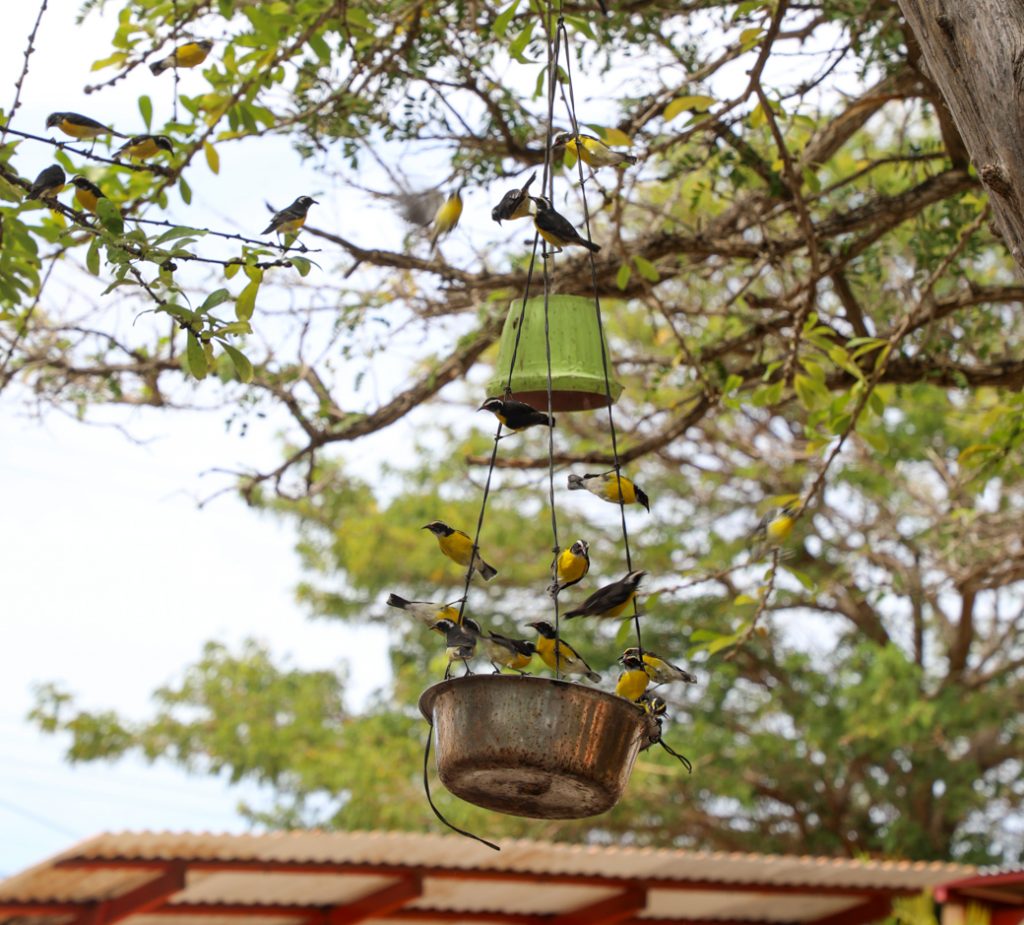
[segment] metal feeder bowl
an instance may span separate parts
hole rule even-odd
[[[609,404],[602,356],[601,335],[593,299],[570,295],[548,294],[548,325],[550,337],[553,411],[579,411],[605,407]],[[529,299],[523,312],[521,300],[511,304],[501,336],[494,375],[486,385],[487,395],[502,397],[511,371],[511,397],[541,410],[547,409],[547,351],[545,341],[544,296]],[[605,344],[604,355],[608,363],[610,392],[613,403],[619,398],[624,387],[614,379],[610,355]],[[514,342],[522,313],[522,330],[517,350]],[[516,361],[512,366],[514,348]]]
[[[607,812],[621,797],[638,753],[657,737],[657,724],[626,699],[576,683],[544,678],[494,675],[471,675],[434,684],[423,693],[418,704],[423,715],[434,724],[437,736],[437,766],[440,780],[453,795],[478,806],[513,815],[547,819],[581,818]]]

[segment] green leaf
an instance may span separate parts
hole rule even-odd
[[[652,262],[640,255],[633,256],[633,262],[641,276],[646,280],[650,282],[657,282],[661,279],[660,274],[655,266]]]
[[[88,271],[94,276],[98,276],[100,268],[99,239],[100,238],[93,236],[86,254],[86,266]]]
[[[232,298],[232,294],[227,289],[221,288],[208,295],[198,310],[200,313],[209,311]]]
[[[224,276],[229,280],[233,278],[241,269],[241,264],[237,263],[230,263],[224,266]]]
[[[180,226],[170,229],[162,234],[152,242],[152,246],[159,246],[167,242],[188,237],[196,238],[204,236],[207,233],[203,230]]]
[[[632,270],[628,263],[623,263],[618,270],[616,277],[616,285],[621,290],[625,290],[627,287],[631,278]]]
[[[288,258],[292,264],[298,271],[301,277],[304,277],[308,275],[311,269],[311,262],[305,258],[297,257]]]
[[[504,38],[508,29],[509,25],[519,6],[521,0],[514,0],[506,8],[499,13],[494,22],[492,29],[493,34],[499,38]]]
[[[689,95],[676,98],[667,105],[664,111],[664,120],[669,122],[685,111],[707,112],[715,102],[715,98],[703,95]]]
[[[186,205],[191,203],[192,193],[190,187],[183,177],[179,177],[178,186],[181,197],[183,201]]]
[[[153,110],[152,101],[148,95],[143,95],[138,98],[138,107],[147,131],[151,128]]]
[[[207,164],[212,173],[219,174],[220,164],[219,156],[214,146],[207,141],[204,141],[203,148]]]
[[[260,285],[260,281],[252,281],[242,290],[236,300],[235,312],[236,318],[240,321],[249,321],[254,313],[256,298]]]
[[[186,355],[189,371],[195,378],[200,380],[206,377],[208,370],[207,360],[205,350],[194,333],[190,329],[187,333],[187,342]]]
[[[98,199],[96,208],[98,216],[103,227],[112,233],[118,235],[122,234],[124,230],[124,223],[120,210],[115,204],[105,197]]]
[[[531,63],[524,57],[523,52],[531,40],[536,20],[530,17],[525,26],[512,42],[509,47],[509,55],[520,63]]]
[[[253,368],[251,363],[243,353],[234,347],[224,342],[220,342],[224,350],[228,355],[234,365],[237,376],[240,381],[244,383],[252,382],[253,377]]]

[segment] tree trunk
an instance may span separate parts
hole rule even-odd
[[[996,224],[1018,265],[1024,267],[1024,81],[1024,4],[1015,0],[898,0],[900,7],[918,41],[929,75],[940,89],[983,183],[990,190]]]

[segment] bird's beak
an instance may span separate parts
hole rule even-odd
[[[430,524],[426,525],[422,525],[424,526],[420,528],[422,529],[428,529],[430,526]]]

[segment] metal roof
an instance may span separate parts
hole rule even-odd
[[[0,925],[295,925],[337,925],[370,920],[382,925],[418,922],[427,925],[506,923],[510,925],[608,925],[622,921],[639,925],[864,925],[887,915],[893,896],[907,895],[977,873],[974,867],[941,863],[882,861],[559,844],[518,840],[503,841],[500,853],[459,837],[408,833],[337,833],[305,831],[256,835],[189,833],[116,833],[97,836],[0,883]]]

